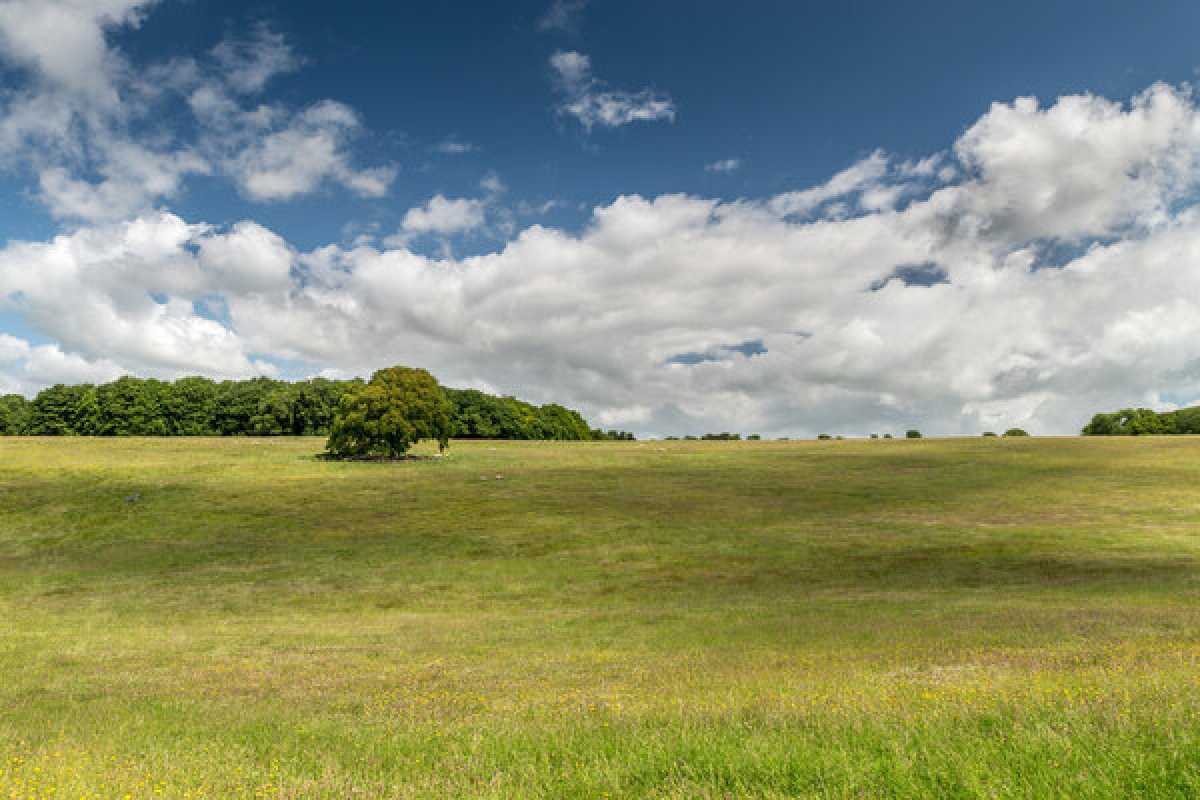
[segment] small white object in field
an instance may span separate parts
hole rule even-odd
[[[496,480],[503,480],[504,478],[504,476],[500,474],[497,474],[495,477]]]

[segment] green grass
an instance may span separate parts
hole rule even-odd
[[[318,440],[0,440],[0,798],[225,797],[1196,797],[1200,785],[1200,438],[719,443],[456,443],[447,459],[388,465],[317,461]]]

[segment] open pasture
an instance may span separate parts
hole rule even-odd
[[[1200,438],[1154,438],[801,442],[454,443],[446,459],[389,464],[320,462],[317,439],[0,439],[0,798],[834,797],[1195,797],[1200,783]]]

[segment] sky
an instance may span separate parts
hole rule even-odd
[[[1138,405],[1164,409],[1200,402],[1200,114],[1195,93],[1200,5],[1182,2],[899,3],[527,1],[438,3],[174,0],[0,0],[0,394],[119,377],[365,376],[393,363],[428,368],[445,383],[579,408],[595,425],[663,436],[726,430],[775,436],[884,433],[971,434],[1017,426],[1038,434],[1075,434],[1094,412]]]

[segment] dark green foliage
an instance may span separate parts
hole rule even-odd
[[[997,433],[990,431],[986,431],[981,435],[984,437],[997,437]]]
[[[158,380],[144,380],[126,376],[113,382],[97,387],[95,393],[97,412],[94,434],[101,435],[165,436],[169,433],[164,411],[164,401],[171,386]]]
[[[761,441],[762,438],[760,434],[751,434],[746,437],[748,441]]]
[[[205,377],[193,376],[179,379],[169,386],[162,403],[162,409],[170,435],[185,436],[213,435],[217,432],[214,426],[214,416],[219,392],[217,384]]]
[[[539,434],[538,438],[543,439],[570,441],[586,441],[592,438],[589,426],[579,413],[556,404],[548,404],[537,409],[537,415]]]
[[[23,435],[27,430],[31,410],[29,402],[23,396],[15,394],[0,396],[0,435],[8,436]]]
[[[1028,437],[1029,435],[1025,430],[1018,428],[1011,428],[1004,432],[1004,437]]]
[[[884,439],[891,439],[893,438],[892,434],[886,432],[883,436]]]
[[[922,434],[919,430],[911,429],[907,431],[905,435],[907,439],[918,439],[922,438]]]
[[[58,384],[39,393],[31,405],[27,431],[31,435],[53,436],[72,435],[93,435],[97,432],[98,412],[95,387],[91,384],[71,385]]]
[[[594,429],[590,431],[592,440],[597,441],[635,441],[636,437],[632,432],[613,430],[606,431],[598,429]],[[680,437],[672,437],[676,440]]]
[[[361,379],[342,381],[319,378],[291,383],[260,376],[249,380],[216,382],[196,375],[169,382],[127,376],[101,386],[55,386],[42,391],[33,402],[18,395],[0,396],[0,435],[205,436],[261,435],[266,436],[328,436],[340,401],[344,394],[365,385]],[[593,440],[634,440],[632,433],[620,431],[592,431],[580,413],[555,404],[537,407],[511,397],[496,397],[473,390],[445,390],[454,402],[453,423],[462,438]]]
[[[1082,431],[1083,435],[1151,435],[1200,433],[1200,408],[1189,408],[1171,412],[1156,412],[1150,409],[1140,408],[1129,408],[1113,413],[1097,413]]]
[[[544,439],[574,441],[615,438],[601,431],[593,431],[579,413],[556,404],[537,407],[509,396],[499,397],[472,389],[446,389],[445,393],[454,407],[455,437],[467,439],[504,439],[527,440]]]
[[[833,439],[832,435],[826,433],[822,433],[817,436],[817,440],[826,441]]]
[[[869,437],[870,439],[875,440],[879,438],[879,435],[876,433],[871,433]]]
[[[326,448],[332,455],[340,457],[367,457],[376,456],[391,458],[403,456],[412,445],[423,439],[434,439],[444,451],[453,431],[453,406],[434,377],[425,370],[398,366],[377,371],[367,385],[354,388],[345,394],[340,401]]]
[[[737,441],[741,440],[741,435],[737,433],[722,432],[720,433],[708,433],[701,436],[700,439],[707,441]]]

